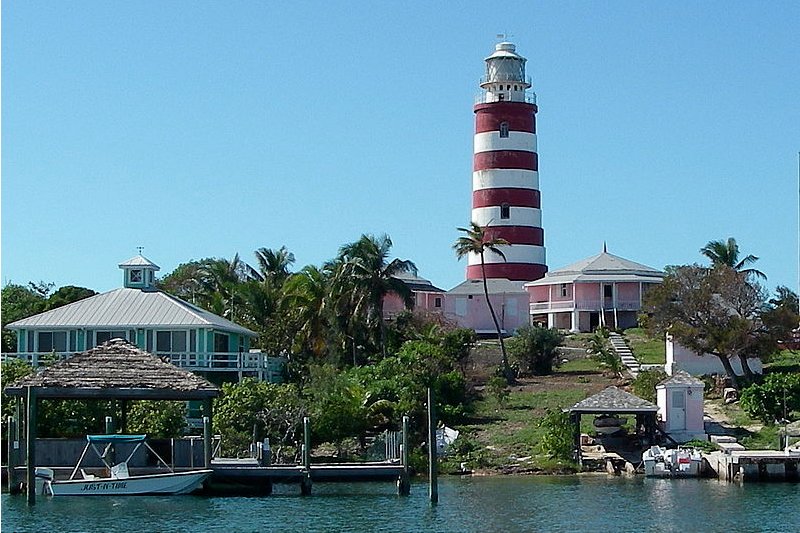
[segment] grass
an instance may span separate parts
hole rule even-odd
[[[776,425],[764,425],[760,420],[752,418],[740,407],[738,403],[728,404],[723,404],[720,399],[718,403],[720,408],[726,419],[726,425],[732,427],[732,433],[745,448],[752,450],[758,449],[773,450],[779,450],[779,439],[778,435],[779,427]]]
[[[765,365],[765,370],[769,372],[800,372],[800,351],[794,350],[783,350],[770,356],[769,360]]]
[[[664,339],[652,338],[647,335],[646,331],[641,328],[631,328],[624,331],[624,336],[636,358],[640,364],[666,364],[666,349]]]
[[[571,373],[602,372],[602,369],[597,361],[592,358],[581,358],[568,361],[560,365],[557,369],[558,372]]]

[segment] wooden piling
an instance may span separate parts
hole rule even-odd
[[[437,451],[436,428],[436,419],[433,393],[431,388],[427,388],[428,420],[428,446],[429,472],[429,497],[432,504],[438,504],[438,489],[437,466]]]
[[[408,436],[409,416],[402,416],[402,439],[400,451],[401,453],[401,458],[402,472],[397,481],[398,494],[402,496],[408,496],[410,493],[410,479],[408,455]]]
[[[311,440],[310,417],[304,417],[303,421],[304,441],[302,447],[302,461],[304,469],[300,484],[301,491],[301,495],[306,496],[311,495],[312,485],[310,457],[311,451]]]
[[[37,406],[36,391],[33,387],[27,386],[27,406],[26,429],[26,487],[27,501],[28,505],[35,505],[36,496],[35,489],[35,452],[36,436],[37,414]]]
[[[211,467],[212,457],[213,452],[212,447],[212,401],[210,398],[203,401],[203,431],[204,453],[204,467],[207,469]]]
[[[19,444],[17,433],[17,421],[16,417],[12,417],[9,421],[8,427],[7,446],[8,446],[7,453],[7,480],[9,493],[14,494],[17,489],[14,475],[17,462],[17,451]]]

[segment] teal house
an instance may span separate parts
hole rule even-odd
[[[155,274],[160,267],[140,254],[118,265],[123,272],[123,287],[91,297],[11,323],[6,327],[17,333],[17,353],[12,355],[36,364],[41,356],[55,353],[63,357],[95,347],[113,338],[121,338],[178,366],[204,374],[218,373],[220,378],[252,376],[272,381],[278,381],[283,358],[269,356],[257,350],[251,350],[251,345],[257,334],[253,331],[162,291],[155,287]]]

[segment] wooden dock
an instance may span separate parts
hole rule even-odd
[[[757,481],[789,481],[796,482],[800,481],[798,467],[800,463],[800,454],[769,450],[733,450],[726,452],[713,452],[703,456],[712,470],[717,473],[717,478],[728,481],[748,482]]]
[[[221,459],[212,461],[211,467],[213,471],[208,489],[213,492],[223,492],[240,491],[270,494],[274,484],[298,484],[302,495],[310,495],[313,482],[333,483],[344,482],[390,481],[397,482],[399,494],[407,494],[408,486],[408,471],[400,462],[330,463],[320,463],[307,465],[271,465],[263,466],[252,460]]]

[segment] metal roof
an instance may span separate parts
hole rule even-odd
[[[522,294],[528,296],[524,288],[525,283],[521,281],[513,281],[503,278],[496,278],[492,279],[487,279],[487,286],[489,294]],[[446,292],[450,295],[467,295],[484,294],[483,284],[483,280],[479,279],[469,279]]]
[[[433,285],[431,281],[408,272],[400,273],[394,276],[393,277],[402,281],[413,291],[417,292],[421,291],[434,292],[445,292],[444,290]]]
[[[137,255],[128,260],[123,262],[118,265],[120,268],[131,267],[149,267],[155,270],[160,270],[160,267],[148,259],[141,255]]]
[[[526,284],[526,286],[539,286],[557,283],[588,282],[615,281],[624,282],[642,282],[660,283],[664,276],[663,272],[648,266],[628,260],[604,251],[598,254],[545,274],[543,278]]]
[[[6,327],[12,329],[35,328],[39,329],[48,328],[60,329],[75,328],[147,328],[212,327],[220,330],[256,336],[254,332],[178,298],[161,291],[135,288],[121,288],[86,298],[82,300],[11,323]]]
[[[670,377],[660,382],[655,388],[664,388],[668,386],[687,386],[704,387],[705,385],[703,381],[691,375],[687,372],[683,370],[678,370]]]

